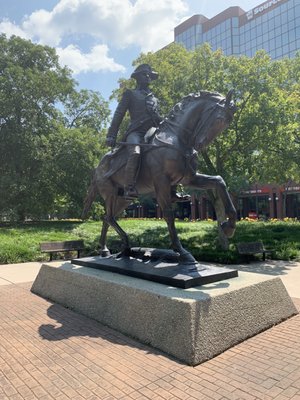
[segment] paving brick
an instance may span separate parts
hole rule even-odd
[[[283,390],[281,394],[286,397],[291,398],[299,393],[300,394],[297,388],[291,387],[289,387],[284,390]]]
[[[219,356],[193,368],[167,357],[163,354],[96,322],[63,307],[49,302],[30,293],[31,284],[26,284],[0,286],[0,399],[11,400],[49,400],[83,400],[137,400],[144,399],[161,400],[228,399],[232,400],[271,399],[287,399],[300,400],[300,315],[296,316],[228,350]],[[295,304],[300,310],[300,299],[296,299]]]

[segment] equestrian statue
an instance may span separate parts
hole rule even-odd
[[[104,257],[111,256],[106,243],[107,231],[110,226],[114,228],[122,240],[122,255],[126,257],[132,255],[128,236],[115,219],[140,195],[151,194],[156,198],[168,227],[172,248],[178,255],[179,264],[196,264],[196,260],[182,245],[177,234],[172,204],[177,201],[185,201],[186,197],[176,193],[177,184],[197,189],[214,189],[217,197],[223,202],[226,217],[220,226],[227,237],[232,237],[235,230],[237,214],[222,177],[201,174],[196,171],[198,151],[203,149],[217,137],[232,121],[236,108],[232,100],[232,91],[229,91],[226,97],[214,92],[202,91],[188,95],[175,105],[167,117],[162,118],[158,109],[158,102],[148,85],[159,76],[148,64],[142,64],[135,69],[131,76],[137,83],[135,90],[127,89],[116,109],[107,136],[106,144],[113,149],[105,154],[96,168],[85,201],[83,216],[87,213],[98,193],[104,199],[105,211],[100,240],[100,255]],[[118,130],[127,111],[130,116],[130,122],[122,141],[117,141]]]

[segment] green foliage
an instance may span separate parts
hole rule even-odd
[[[79,222],[66,222],[62,221],[56,222],[50,222],[17,224],[4,226],[0,228],[1,245],[0,252],[0,264],[33,261],[48,260],[48,256],[40,253],[39,246],[41,242],[70,240],[75,239],[78,237],[71,232],[78,226]]]
[[[197,260],[224,263],[237,263],[241,260],[236,249],[236,242],[262,241],[267,249],[272,249],[272,258],[284,260],[300,260],[300,222],[238,222],[235,236],[234,236],[227,251],[222,250],[218,244],[216,223],[209,221],[199,222],[177,222],[176,225],[179,236],[184,246],[194,255]],[[101,223],[90,221],[85,222],[73,221],[48,221],[46,222],[0,226],[0,239],[1,243],[0,254],[0,264],[41,260],[48,260],[47,255],[40,253],[39,244],[46,241],[57,241],[77,239],[83,239],[85,243],[85,255],[98,255]],[[140,220],[122,219],[119,224],[128,234],[132,246],[164,248],[169,248],[170,241],[166,223],[161,220]],[[120,251],[121,241],[116,232],[110,228],[108,236],[108,247],[114,254]]]
[[[80,216],[85,192],[91,176],[91,172],[96,165],[103,151],[104,130],[109,114],[108,106],[99,93],[85,90],[77,91],[69,70],[60,66],[54,48],[38,45],[14,36],[8,39],[2,34],[0,40],[0,133],[1,150],[0,159],[0,217],[12,220],[18,220],[42,218],[51,215]]]
[[[68,97],[64,103],[64,110],[65,124],[67,128],[81,128],[83,127],[88,128],[96,132],[100,132],[106,124],[109,114],[108,103],[103,98],[99,92],[90,91],[83,89],[79,92],[73,91]]]

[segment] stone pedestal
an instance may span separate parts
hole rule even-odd
[[[297,313],[296,309],[287,292],[280,278],[271,278],[253,273],[239,272],[239,277],[198,287],[187,289],[181,289],[105,271],[97,270],[63,262],[59,267],[43,264],[32,286],[32,292],[72,309],[168,354],[190,365],[196,365],[209,359],[240,342],[272,326]]]

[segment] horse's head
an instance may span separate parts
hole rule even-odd
[[[175,105],[165,122],[173,134],[180,138],[180,142],[185,144],[188,147],[192,147],[198,150],[205,148],[209,143],[229,125],[233,118],[236,108],[232,100],[232,95],[233,91],[231,89],[225,97],[217,93],[204,91],[186,96],[182,101]]]
[[[234,114],[237,109],[232,99],[233,90],[230,90],[226,97],[216,94],[213,95],[199,117],[200,117],[194,127],[193,138],[194,136],[194,148],[197,150],[201,150],[205,148],[210,143],[225,129],[229,126],[233,119]]]

